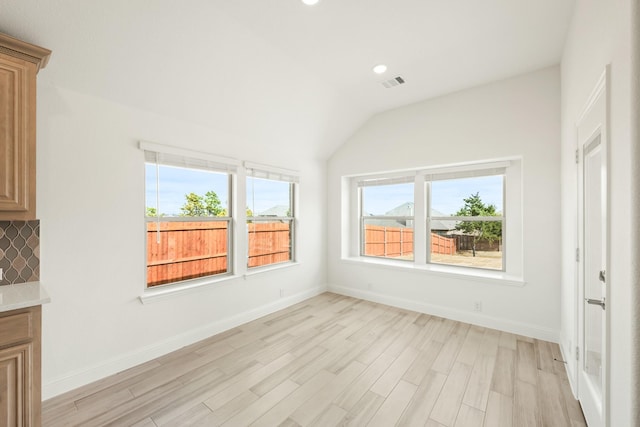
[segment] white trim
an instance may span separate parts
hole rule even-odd
[[[328,290],[335,293],[404,309],[446,318],[462,322],[543,340],[556,343],[559,341],[559,331],[532,324],[514,321],[509,319],[490,316],[426,303],[353,288],[330,284],[329,283]]]
[[[301,264],[293,259],[289,261],[285,261],[277,263],[263,265],[263,266],[252,267],[248,267],[246,273],[243,274],[244,278],[258,274],[276,270],[279,270],[292,267],[298,266]]]
[[[254,177],[260,179],[266,179],[284,181],[284,182],[299,183],[300,177],[300,171],[289,169],[246,161],[244,161],[243,164],[244,168],[252,173],[247,173],[247,177]]]
[[[412,262],[412,260],[398,260],[386,258],[366,256],[354,257],[342,258],[342,262],[350,263],[385,269],[396,269],[418,271],[437,276],[471,280],[478,282],[519,287],[523,287],[527,284],[522,277],[512,276],[500,270],[492,270],[440,264],[432,264],[420,265]]]
[[[222,273],[224,274],[215,275],[169,283],[152,287],[145,288],[142,295],[139,296],[139,301],[143,304],[147,304],[156,302],[194,292],[214,287],[218,287],[227,284],[226,282],[239,278],[240,276],[236,274]]]
[[[290,306],[325,292],[326,286],[317,286],[288,297],[281,298],[269,303],[224,319],[220,319],[204,326],[161,341],[112,358],[85,368],[76,370],[44,382],[42,392],[43,400],[49,399],[66,392],[122,371],[166,354],[186,346],[254,320]]]
[[[190,158],[199,159],[236,166],[236,167],[241,165],[241,161],[234,158],[215,155],[211,153],[204,152],[160,144],[148,141],[141,140],[138,147],[142,150],[152,152],[161,153]]]

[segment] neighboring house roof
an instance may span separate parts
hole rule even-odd
[[[432,230],[445,231],[455,230],[456,225],[456,221],[452,220],[433,220],[431,223]],[[448,216],[435,209],[431,209],[431,217],[443,217]]]
[[[289,206],[285,205],[276,205],[262,212],[258,213],[254,213],[255,216],[265,216],[280,217],[284,217],[288,216],[289,210]]]
[[[406,216],[414,216],[414,202],[405,202],[385,213],[384,216],[393,216],[397,217]],[[456,224],[456,220],[434,220],[431,224],[431,229],[439,231],[448,231],[455,230]],[[368,220],[366,224],[385,226],[391,227],[395,225],[388,220],[375,219],[377,220]],[[437,210],[433,209],[431,211],[431,216],[438,217],[443,217],[448,216]],[[404,222],[395,221],[398,225],[395,226],[413,226],[408,220],[409,224],[405,225]],[[372,216],[365,212],[364,216]]]

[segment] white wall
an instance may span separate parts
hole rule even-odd
[[[556,341],[560,324],[560,275],[559,224],[560,194],[559,190],[560,88],[559,67],[552,67],[532,73],[382,113],[372,118],[330,158],[328,166],[328,205],[329,287],[333,290],[383,302]],[[427,272],[383,268],[341,260],[341,204],[348,202],[341,196],[341,176],[499,158],[521,155],[523,172],[522,181],[524,220],[523,228],[524,288],[467,279],[445,277]],[[483,312],[479,314],[473,311],[475,301],[482,301]]]
[[[53,301],[43,308],[43,398],[47,398],[110,374],[310,296],[322,289],[326,277],[325,212],[326,198],[325,161],[315,159],[303,149],[275,150],[258,140],[243,140],[218,131],[125,107],[109,101],[40,82],[38,89],[38,216],[41,220],[41,278]],[[299,265],[226,282],[221,285],[145,305],[138,301],[145,285],[144,154],[135,145],[141,139],[294,169],[301,170],[300,198]],[[280,298],[280,289],[285,289],[285,298]]]
[[[610,340],[610,413],[609,426],[630,426],[630,355],[631,321],[630,312],[631,278],[630,228],[632,215],[638,215],[630,209],[631,148],[630,129],[630,0],[583,0],[577,1],[562,60],[562,283],[562,326],[561,345],[569,363],[570,378],[575,382],[576,368],[572,355],[577,342],[576,309],[576,274],[574,256],[576,242],[577,178],[573,152],[576,148],[576,122],[607,63],[611,65],[609,140],[610,252],[610,263],[607,274],[610,294],[607,302]]]

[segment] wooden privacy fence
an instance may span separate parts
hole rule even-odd
[[[395,227],[389,227],[370,225],[365,225],[365,255],[385,257],[399,257],[413,254],[413,229],[409,228]]]
[[[389,227],[370,225],[365,225],[365,235],[364,254],[369,256],[390,257],[400,257],[413,254],[413,248],[414,236],[413,229],[400,227]],[[431,253],[452,255],[456,255],[456,243],[454,238],[448,238],[431,232]]]
[[[290,222],[271,222],[267,223],[261,222],[247,224],[249,233],[248,240],[249,246],[248,267],[254,267],[282,262],[291,260],[291,243]]]
[[[431,232],[431,253],[434,254],[455,255],[457,251],[456,242],[454,238],[445,237]]]
[[[476,251],[502,251],[502,239],[490,240],[481,238],[476,241]],[[473,236],[463,235],[457,235],[456,238],[456,244],[459,250],[473,250]]]
[[[228,223],[224,221],[178,222],[147,222],[147,285],[151,287],[172,282],[223,273],[228,271],[227,259],[228,245]],[[248,223],[249,239],[249,268],[290,260],[290,223],[262,223]],[[160,231],[158,241],[158,226]]]

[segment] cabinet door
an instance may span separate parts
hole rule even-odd
[[[33,352],[31,343],[29,343],[0,350],[0,425],[9,427],[18,426],[31,426],[33,419],[30,405],[31,361]]]
[[[26,220],[35,218],[35,91],[36,65],[30,62],[0,54],[0,219],[11,219]]]

